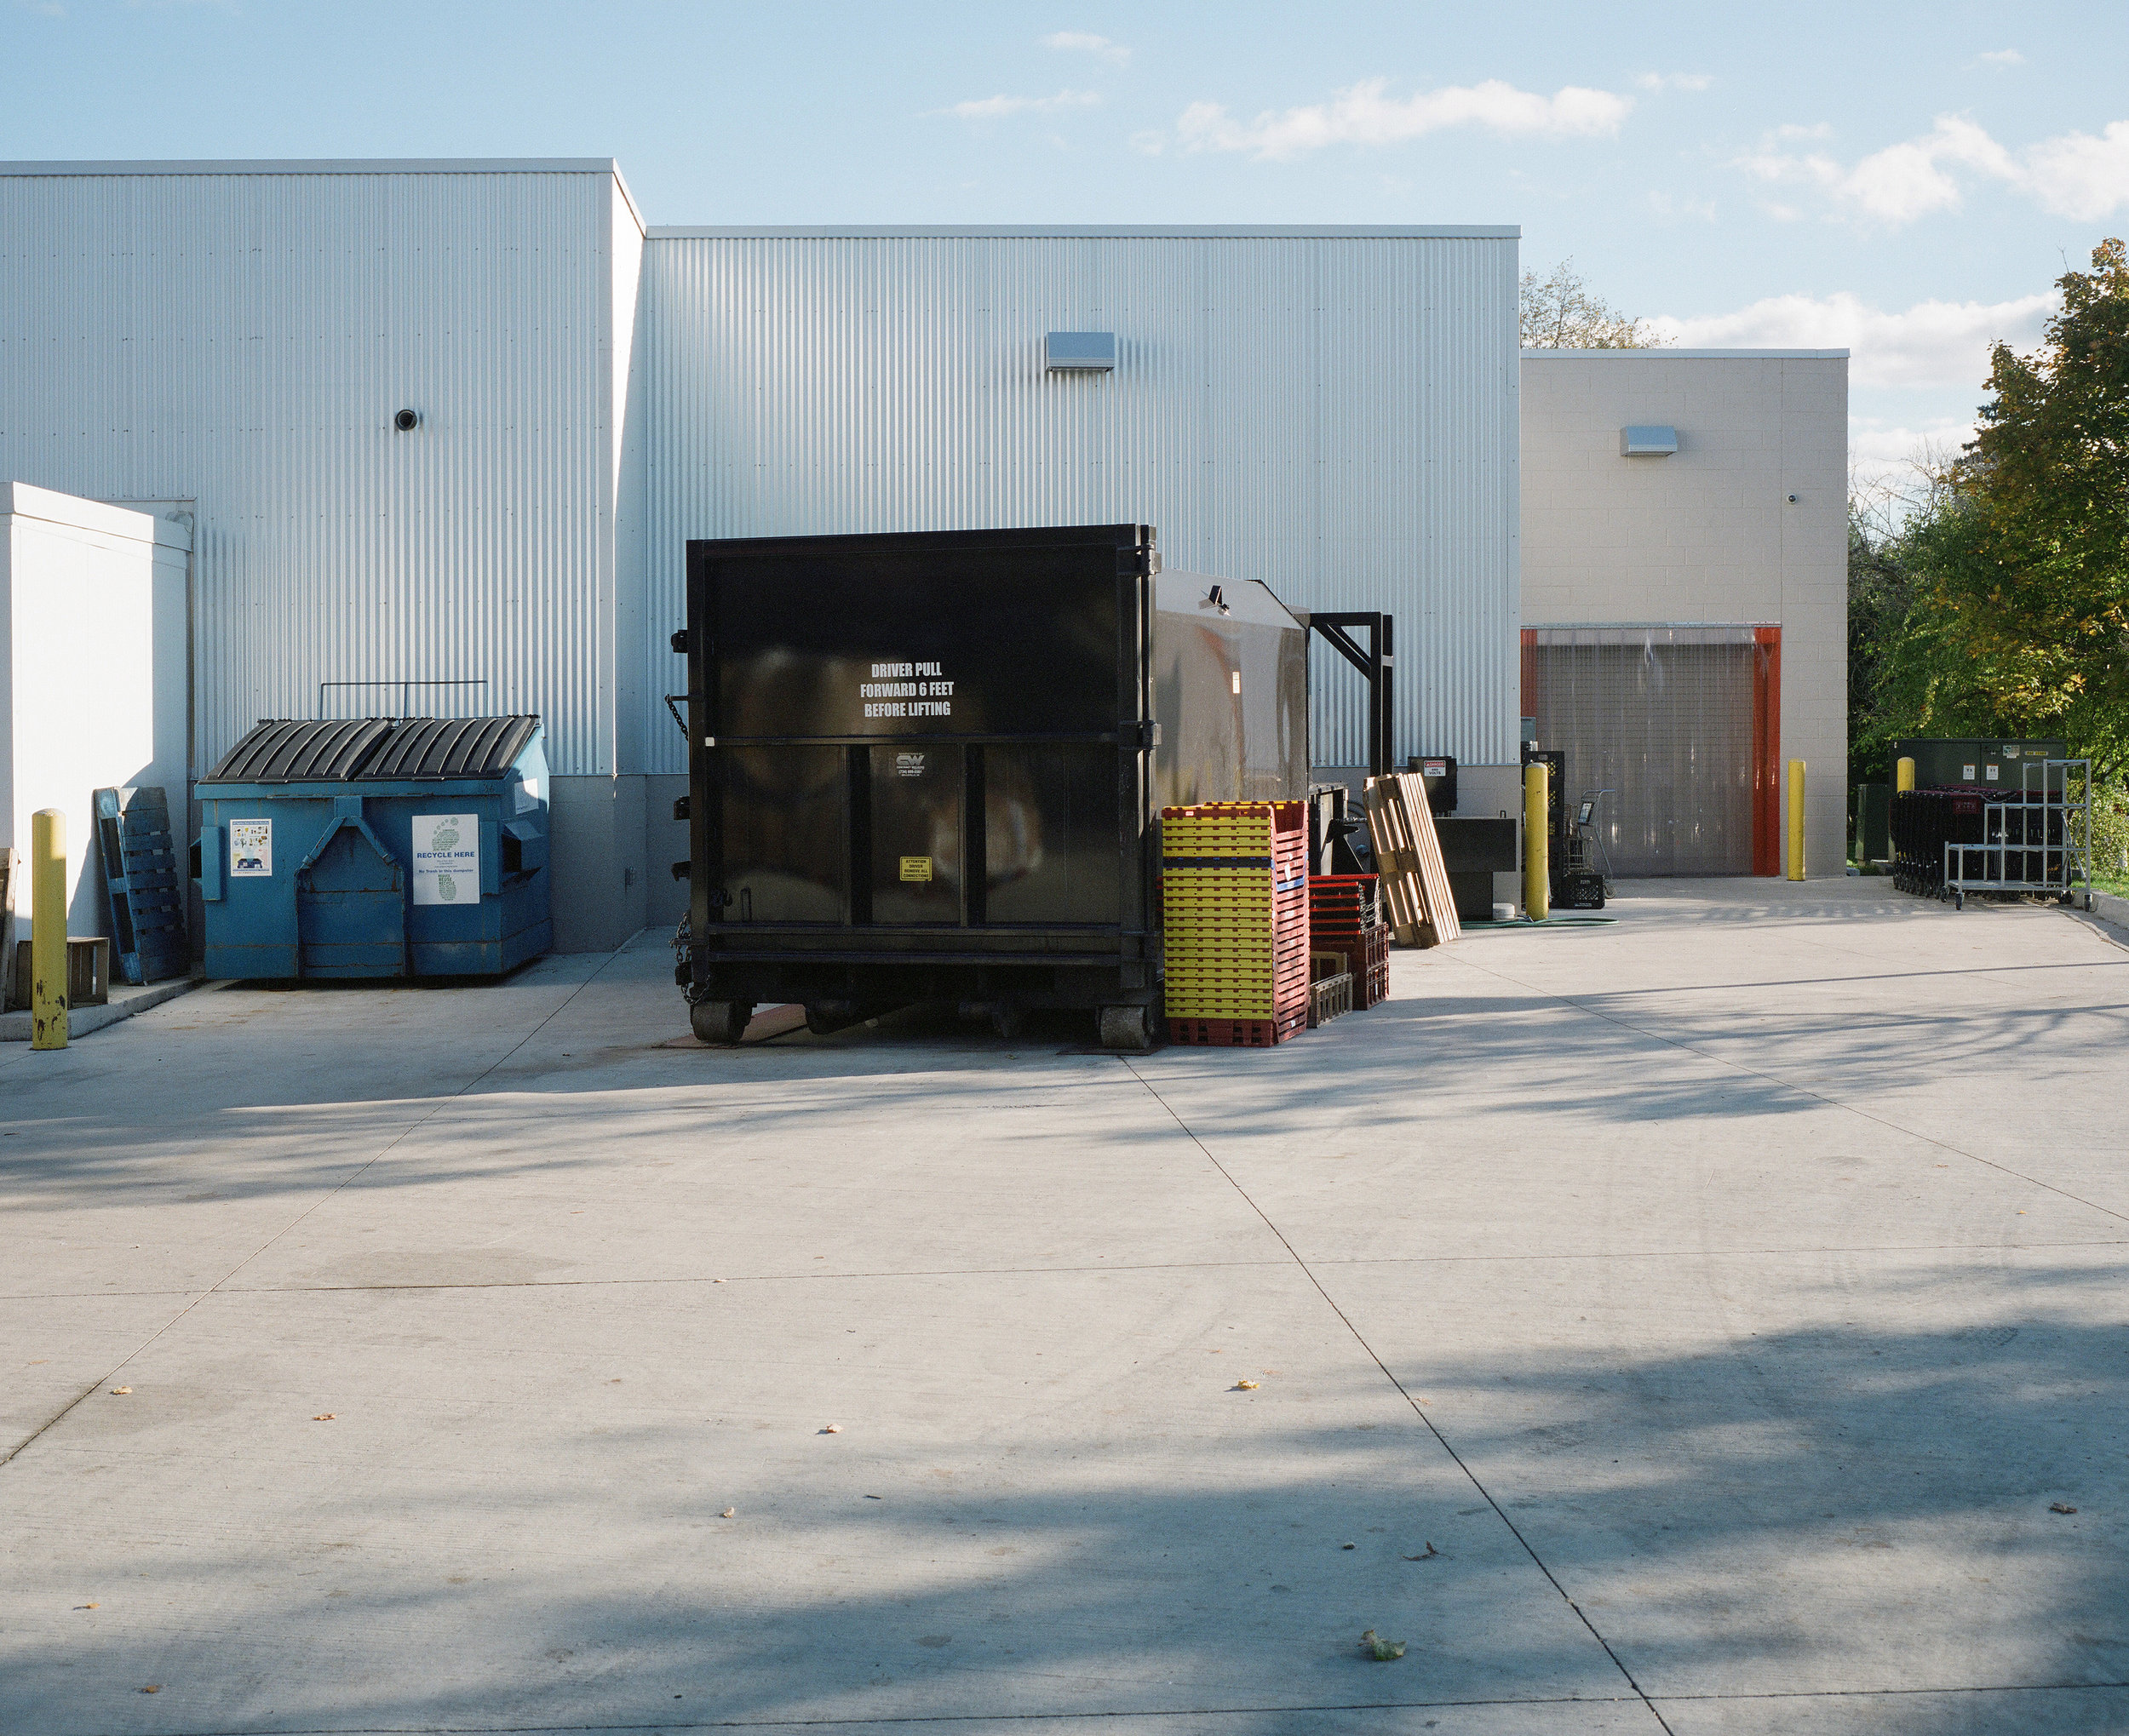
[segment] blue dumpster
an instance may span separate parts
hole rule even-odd
[[[550,948],[548,772],[538,718],[514,716],[458,719],[416,719],[261,721],[195,786],[204,819],[193,862],[204,903],[205,975],[220,978],[370,977],[497,975]]]

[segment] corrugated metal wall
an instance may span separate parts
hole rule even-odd
[[[613,770],[611,391],[601,392],[614,178],[604,165],[568,163],[528,172],[0,173],[0,474],[94,498],[187,499],[197,502],[197,761],[204,769],[259,717],[317,715],[321,681],[481,680],[462,708],[541,713],[557,771]],[[422,412],[421,429],[399,435],[389,420],[403,406]]]
[[[664,634],[684,618],[683,545],[691,537],[1129,521],[1156,524],[1167,565],[1263,581],[1295,607],[1392,610],[1397,620],[1397,748],[1496,764],[1517,758],[1517,247],[1512,233],[742,235],[654,230],[646,249],[639,346],[647,387],[649,694],[648,771],[681,770],[683,748],[656,698],[680,680]],[[1319,652],[1315,761],[1352,765],[1364,758],[1364,714],[1357,679]],[[1049,329],[1113,329],[1121,357],[1114,375],[1046,375],[1041,347]]]

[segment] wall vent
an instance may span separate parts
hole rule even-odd
[[[1050,332],[1045,338],[1045,368],[1049,371],[1113,371],[1116,364],[1116,337],[1113,332]]]
[[[1621,454],[1626,456],[1668,456],[1679,450],[1676,427],[1667,426],[1630,426],[1621,429]]]

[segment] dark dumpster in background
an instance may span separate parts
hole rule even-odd
[[[204,823],[192,859],[205,909],[205,975],[220,978],[377,977],[499,974],[550,948],[548,776],[540,720],[530,715],[456,719],[271,720],[257,725],[195,787]]]
[[[1157,816],[1161,805],[1217,799],[1300,799],[1308,790],[1306,627],[1262,585],[1160,571],[1152,529],[1127,525],[690,542],[686,725],[690,737],[691,904],[678,974],[705,1040],[735,1038],[756,1004],[802,1002],[817,1029],[919,1000],[950,1000],[990,1010],[1003,1026],[1028,1007],[1096,1011],[1105,1041],[1135,1047],[1148,1040],[1158,1004]]]

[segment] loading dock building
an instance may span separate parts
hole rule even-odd
[[[1512,784],[1522,697],[1520,437],[1515,228],[648,228],[613,162],[43,163],[0,166],[0,478],[145,510],[190,528],[189,776],[195,780],[261,718],[536,713],[544,720],[552,772],[554,918],[559,948],[599,948],[680,914],[684,749],[663,702],[683,682],[667,638],[683,617],[683,547],[689,538],[1102,522],[1155,524],[1168,564],[1264,582],[1293,608],[1387,609],[1397,617],[1397,751],[1456,755],[1472,803],[1490,811]],[[1363,759],[1363,696],[1342,665],[1319,658],[1312,736],[1319,769],[1351,769]]]
[[[1607,788],[1605,841],[1621,874],[1772,874],[1784,870],[1786,759],[1807,762],[1805,862],[1811,873],[1843,873],[1845,862],[1847,352],[1623,350],[1524,352],[1521,393],[1523,708],[1544,746],[1566,750],[1575,793]]]

